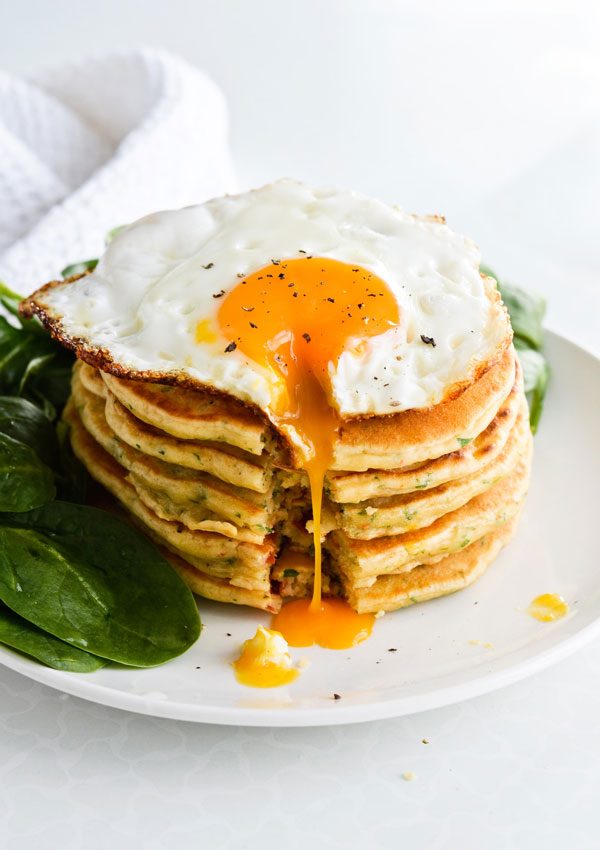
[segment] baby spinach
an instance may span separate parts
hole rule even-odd
[[[546,359],[540,351],[543,343],[543,319],[546,308],[546,303],[542,296],[532,293],[512,284],[502,283],[491,269],[482,265],[480,268],[481,272],[495,279],[503,301],[509,313],[514,333],[514,342],[523,371],[525,387],[530,411],[530,425],[532,432],[536,433],[539,424],[549,377],[549,369]]]
[[[68,395],[69,387],[68,371],[73,361],[74,357],[45,333],[30,332],[27,328],[13,326],[4,316],[0,315],[0,392],[6,394],[32,396],[34,401],[38,402],[38,397],[48,397],[49,390],[57,403],[63,404]],[[61,377],[60,392],[56,392],[56,372],[59,368]]]
[[[68,502],[85,503],[89,480],[89,476],[86,469],[73,452],[69,436],[69,427],[66,422],[61,421],[57,423],[56,432],[59,442],[60,474],[57,479],[58,498]]]
[[[517,337],[522,338],[531,348],[540,349],[543,343],[543,329],[542,324],[546,309],[545,298],[508,283],[500,283],[499,288],[502,298],[509,312],[514,332]]]
[[[59,461],[59,444],[55,430],[49,418],[34,404],[26,399],[10,396],[0,396],[0,432],[28,446],[36,452],[42,461],[52,468],[57,468]]]
[[[532,432],[536,433],[543,408],[545,394],[549,377],[549,368],[543,355],[534,349],[528,348],[516,337],[515,345],[519,353],[519,357],[523,371],[524,385],[528,400],[530,411],[530,423]]]
[[[41,323],[36,317],[29,319],[23,318],[19,312],[19,305],[23,297],[12,290],[2,282],[0,282],[0,303],[8,313],[14,317],[22,329],[40,336],[47,337],[48,335]]]
[[[61,275],[63,278],[67,278],[83,274],[89,271],[93,271],[98,264],[99,260],[96,258],[75,263],[67,266],[61,271]]]
[[[127,225],[120,225],[115,227],[108,231],[105,237],[105,244],[108,246],[118,234],[124,230]]]
[[[201,624],[193,596],[183,581],[151,543],[121,520],[101,510],[65,502],[54,501],[35,511],[0,515],[0,599],[18,614],[56,637],[99,656],[133,666],[148,667],[162,663],[182,653],[194,643],[200,634]]]
[[[0,433],[0,511],[25,512],[43,505],[55,497],[54,477],[52,472],[40,459],[35,451],[29,446],[5,433]]]
[[[107,661],[75,647],[44,632],[22,618],[4,605],[0,605],[0,643],[10,647],[36,659],[46,665],[55,669],[72,672],[92,672],[106,665]]]

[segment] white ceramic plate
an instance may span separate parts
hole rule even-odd
[[[248,689],[237,684],[229,664],[259,622],[268,623],[268,617],[251,610],[204,602],[200,606],[205,628],[199,642],[181,658],[153,670],[104,669],[92,674],[70,674],[49,669],[0,647],[0,663],[31,678],[71,694],[122,709],[163,717],[222,724],[273,726],[301,726],[349,723],[412,713],[463,700],[516,681],[566,656],[600,631],[600,539],[597,514],[600,473],[600,361],[559,336],[548,333],[546,349],[553,373],[540,430],[536,438],[532,487],[517,537],[475,585],[460,593],[388,615],[377,621],[372,638],[350,651],[329,651],[318,648],[293,650],[294,658],[308,658],[311,664],[291,687],[267,690]],[[569,601],[570,615],[554,623],[540,623],[524,613],[529,602],[540,593],[557,592]]]

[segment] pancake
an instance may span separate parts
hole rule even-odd
[[[516,358],[515,349],[511,346],[502,353],[498,361],[457,397],[430,408],[412,409],[394,415],[344,420],[334,446],[334,454],[331,470],[364,471],[370,469],[394,469],[433,459],[452,452],[484,431],[494,419],[502,402],[506,399],[515,382]]]
[[[403,439],[403,457],[414,462],[401,468],[329,471],[321,528],[324,545],[324,586],[329,594],[342,594],[358,610],[387,610],[454,590],[478,574],[473,558],[483,569],[506,538],[498,529],[517,515],[527,485],[531,441],[520,374],[512,350],[458,397],[428,411],[409,411],[389,417],[344,424],[338,445],[347,441],[347,428],[353,428],[354,459],[365,453],[359,443],[359,429],[368,427],[381,438],[367,449],[394,453]],[[305,472],[276,467],[282,460],[265,426],[261,424],[261,456],[240,449],[237,445],[177,437],[146,421],[149,417],[167,427],[184,420],[188,433],[206,433],[207,411],[201,398],[197,430],[193,401],[196,391],[173,388],[165,394],[145,382],[141,395],[132,386],[135,382],[104,376],[85,364],[74,369],[72,401],[65,416],[71,425],[74,450],[91,472],[129,511],[133,519],[165,551],[192,587],[210,597],[276,611],[283,597],[308,595],[312,586],[312,525]],[[282,539],[306,558],[292,578],[275,559]],[[342,500],[356,493],[372,493],[382,476],[385,495],[352,502]],[[219,408],[212,408],[211,428],[218,427]],[[136,399],[135,414],[122,401]],[[250,480],[256,489],[235,485]],[[197,450],[201,460],[189,460]],[[452,450],[437,456],[443,446]]]
[[[517,417],[523,397],[522,374],[517,360],[517,377],[511,391],[500,407],[495,417],[485,430],[472,440],[466,441],[459,449],[432,460],[397,469],[376,469],[359,472],[344,472],[329,470],[326,481],[326,493],[333,502],[354,503],[374,498],[398,495],[415,491],[432,489],[448,482],[472,474],[483,465],[489,463],[502,451]]]
[[[226,443],[257,455],[262,455],[270,430],[264,420],[242,403],[233,398],[200,390],[192,390],[166,384],[129,380],[102,371],[101,376],[108,388],[123,406],[144,422],[181,439],[204,440]]]
[[[435,564],[418,566],[410,571],[399,575],[389,575],[380,577],[370,586],[365,588],[344,587],[345,594],[349,602],[358,613],[374,613],[382,611],[391,611],[458,591],[471,584],[479,578],[513,536],[516,530],[519,517],[518,513],[501,527],[489,532],[471,545],[456,553],[445,557]]]
[[[99,372],[82,361],[77,361],[73,369],[84,388],[93,394],[105,400],[105,414],[109,427],[121,440],[134,448],[164,461],[207,472],[227,482],[262,493],[269,489],[270,483],[264,457],[257,457],[234,447],[216,443],[177,439],[133,416],[107,388]]]
[[[105,415],[108,425],[122,441],[146,454],[169,463],[208,473],[226,482],[262,493],[267,492],[270,486],[270,475],[262,456],[251,455],[233,447],[226,447],[222,444],[178,439],[138,419],[123,406],[112,393],[108,392],[106,400]]]
[[[85,427],[108,453],[129,472],[129,479],[143,500],[144,492],[164,493],[166,500],[182,507],[194,506],[207,512],[206,520],[212,520],[214,516],[226,520],[235,526],[246,528],[263,537],[271,532],[273,519],[269,494],[258,494],[252,491],[234,487],[213,477],[155,459],[121,441],[108,426],[105,416],[104,400],[88,391],[83,385],[77,370],[73,376],[73,401]]]
[[[273,594],[236,586],[225,580],[209,575],[194,567],[182,558],[167,550],[163,550],[162,554],[166,557],[191,590],[196,594],[218,602],[248,606],[266,611],[270,613],[277,613],[281,606],[281,598]]]
[[[381,417],[347,418],[343,420],[334,447],[331,470],[365,471],[371,468],[390,469],[408,466],[449,454],[484,431],[494,419],[502,402],[507,398],[515,382],[516,356],[511,345],[478,379],[456,397],[432,408],[411,410]],[[273,450],[273,429],[240,402],[204,392],[142,381],[127,380],[102,371],[102,378],[110,391],[122,405],[140,420],[180,439],[225,442],[254,454],[260,455],[268,442]],[[286,460],[281,454],[277,461]]]
[[[350,444],[354,452],[350,470],[329,470],[321,527],[324,550],[323,586],[329,595],[341,594],[359,611],[388,610],[456,590],[479,575],[506,540],[527,488],[531,443],[520,373],[512,350],[458,397],[425,411],[407,411],[393,416],[349,422],[342,426],[338,447]],[[196,419],[193,401],[198,391],[155,387],[100,374],[86,364],[74,368],[72,399],[64,416],[71,425],[74,450],[96,479],[125,507],[133,519],[165,553],[193,590],[211,598],[277,611],[283,598],[309,596],[314,578],[312,527],[306,473],[280,467],[281,455],[268,427],[254,418],[253,425],[260,428],[261,455],[230,444],[206,439],[207,426],[218,429],[221,415],[225,434],[230,410],[212,406],[209,414],[201,396]],[[412,462],[390,469],[356,469],[371,451]],[[283,540],[299,560],[291,576],[285,556],[276,561]],[[358,435],[367,428],[380,439],[363,446]],[[184,421],[186,438],[165,431]],[[351,501],[355,493],[370,494],[366,499]],[[203,439],[191,439],[190,433],[203,434]]]
[[[276,540],[269,540],[261,546],[238,542],[218,534],[202,532],[189,532],[177,523],[163,521],[142,503],[133,486],[128,482],[126,472],[102,446],[91,437],[84,427],[73,405],[68,405],[65,411],[65,419],[70,427],[72,444],[76,455],[91,473],[93,477],[126,507],[135,522],[154,540],[206,573],[219,578],[228,578],[233,585],[270,595],[269,572],[275,558]],[[271,607],[276,603],[268,602]]]
[[[459,458],[463,471],[475,468],[471,474],[455,475],[436,487],[421,487],[398,495],[347,504],[330,501],[324,512],[322,529],[325,543],[324,588],[329,595],[341,594],[359,611],[389,610],[456,590],[477,578],[508,538],[527,486],[531,438],[527,427],[520,376],[515,380],[513,363],[512,388],[500,402],[492,422],[467,446],[437,460],[438,475],[447,474]],[[193,590],[210,598],[277,611],[283,597],[307,596],[311,592],[313,575],[309,513],[304,473],[274,469],[274,461],[267,450],[266,459],[275,486],[267,498],[275,495],[278,534],[242,539],[248,529],[224,519],[222,500],[214,498],[207,507],[219,507],[219,514],[193,504],[190,490],[204,475],[178,465],[166,463],[123,442],[109,426],[106,418],[111,392],[101,393],[96,373],[89,369],[75,369],[72,400],[64,416],[71,425],[74,450],[93,475],[128,510],[133,520],[160,546]],[[286,576],[285,558],[275,561],[281,538],[288,540],[306,560]],[[229,487],[229,498],[240,499],[240,492],[252,495],[243,503],[252,510],[263,496],[212,480],[208,488]],[[359,539],[364,508],[371,507],[372,524],[386,536]],[[349,473],[354,487],[372,487],[372,471]],[[406,531],[392,534],[384,526],[401,512]],[[390,470],[390,475],[406,482],[415,469]],[[131,429],[148,427],[126,410]],[[434,520],[416,530],[414,511],[422,511],[420,521]],[[435,474],[430,474],[428,484],[435,483]],[[457,509],[455,500],[466,502]]]
[[[516,515],[528,489],[532,441],[529,433],[524,451],[511,473],[462,507],[443,516],[429,526],[403,534],[366,540],[351,539],[343,531],[336,531],[329,535],[326,544],[338,571],[354,587],[367,587],[373,584],[378,576],[406,572],[422,564],[434,563],[446,555],[459,551],[500,526]]]
[[[106,398],[108,391],[99,371],[95,369],[83,361],[77,360],[73,367],[73,371],[78,377],[81,382],[86,389],[93,394],[102,398]]]
[[[456,510],[483,493],[513,470],[519,457],[530,440],[528,410],[525,400],[521,398],[521,409],[516,422],[501,452],[489,462],[470,475],[454,479],[434,489],[424,489],[397,496],[374,499],[354,504],[340,504],[335,506],[336,524],[352,538],[365,539],[395,535],[428,526],[444,515]]]
[[[401,574],[380,576],[368,587],[355,587],[343,579],[341,589],[336,579],[324,573],[324,588],[328,595],[342,593],[359,613],[393,610],[457,591],[476,580],[485,570],[513,535],[518,518],[518,511],[513,517],[469,545],[433,564],[421,565]],[[312,567],[306,561],[281,558],[272,569],[267,562],[273,557],[268,555],[263,569],[247,570],[233,578],[226,575],[227,569],[198,557],[195,567],[183,547],[163,548],[163,553],[194,592],[217,601],[250,606],[272,612],[279,610],[282,596],[297,597],[308,596],[312,588]],[[96,479],[128,507],[137,523],[156,540],[170,539],[160,524],[153,521],[138,500],[135,491],[127,482],[124,470],[86,432],[72,406],[67,408],[66,417],[71,426],[72,442],[77,455],[93,472]],[[272,585],[279,588],[281,595],[272,591]]]

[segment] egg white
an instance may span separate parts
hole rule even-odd
[[[506,311],[479,274],[480,252],[470,240],[450,230],[442,220],[417,217],[358,194],[340,189],[316,189],[292,180],[282,180],[247,193],[215,199],[199,206],[152,214],[125,228],[110,244],[93,274],[74,282],[44,291],[44,308],[60,320],[63,333],[107,352],[124,370],[183,376],[254,403],[267,412],[274,388],[274,376],[238,351],[225,352],[226,340],[198,344],[195,340],[196,324],[203,319],[215,319],[220,302],[214,295],[234,288],[241,278],[276,259],[299,257],[305,252],[363,266],[383,278],[398,301],[402,325],[354,350],[348,348],[330,370],[333,402],[342,415],[383,414],[433,405],[443,399],[449,387],[465,381],[502,346],[510,333]],[[434,339],[435,345],[423,343],[422,336]]]

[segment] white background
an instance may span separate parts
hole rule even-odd
[[[600,354],[600,4],[577,2],[472,2],[406,3],[395,0],[205,0],[103,0],[97,3],[59,0],[5,0],[0,10],[0,63],[8,70],[26,73],[68,57],[143,43],[170,48],[208,72],[223,89],[230,105],[232,146],[242,189],[282,175],[352,187],[419,212],[441,212],[480,243],[486,262],[501,273],[547,294],[550,325]],[[600,646],[599,642],[532,680],[474,701],[411,718],[337,729],[257,730],[202,727],[138,717],[64,697],[6,670],[0,674],[0,833],[6,848],[258,848],[379,848],[596,849],[600,844],[597,810],[600,779]],[[413,783],[402,780],[404,770],[416,773]]]

